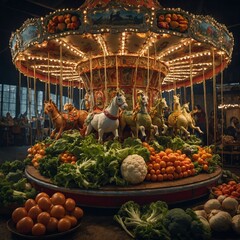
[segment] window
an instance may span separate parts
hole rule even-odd
[[[5,85],[4,83],[3,88],[3,95],[2,102],[3,100],[2,109],[2,113],[4,117],[8,111],[12,115],[10,116],[15,117],[16,113],[16,86],[10,85]]]
[[[27,90],[27,88],[25,87],[21,87],[20,94],[20,114],[24,114],[24,113],[28,112],[27,106],[28,106]]]
[[[2,112],[2,103],[1,105],[2,99],[2,84],[0,84],[0,116]]]
[[[36,110],[38,110],[38,114],[43,115],[43,91],[38,91],[37,94],[37,105],[38,109]]]

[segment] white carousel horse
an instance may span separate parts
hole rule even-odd
[[[90,113],[86,119],[87,127],[85,134],[86,135],[90,134],[94,128],[98,133],[98,140],[99,142],[103,142],[103,137],[104,133],[113,133],[114,137],[114,139],[118,139],[119,135],[118,133],[119,121],[119,115],[118,117],[119,112],[119,108],[123,109],[127,108],[128,105],[127,105],[124,93],[122,91],[118,91],[120,92],[117,92],[115,97],[114,97],[109,105],[103,112],[99,113]]]
[[[164,121],[164,111],[163,113],[164,108],[167,108],[168,106],[165,98],[160,97],[156,100],[155,105],[155,106],[150,109],[150,115],[152,119],[152,122],[153,124],[158,126],[159,132],[161,131],[163,135],[164,134],[165,134],[168,128]]]
[[[158,126],[152,124],[152,120],[149,114],[147,109],[148,101],[148,97],[141,92],[138,96],[138,102],[136,108],[132,111],[127,111],[122,113],[120,121],[121,135],[123,135],[124,127],[129,126],[131,130],[134,137],[138,138],[139,134],[139,132],[141,133],[141,137],[145,142],[146,138],[150,138],[153,130],[156,136],[159,135]]]

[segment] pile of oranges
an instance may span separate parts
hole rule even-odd
[[[80,207],[76,206],[75,200],[71,198],[66,198],[64,194],[60,192],[56,192],[51,196],[44,192],[40,192],[34,199],[28,199],[24,204],[24,206],[16,208],[12,213],[12,219],[16,226],[16,230],[21,234],[37,236],[42,236],[47,234],[51,234],[59,232],[65,232],[69,230],[77,225],[79,220],[83,217],[83,211]]]
[[[33,165],[36,169],[39,167],[39,163],[38,161],[43,158],[44,158],[46,154],[45,149],[46,149],[46,145],[43,143],[36,143],[35,145],[27,149],[28,153],[27,157],[33,159],[31,160]]]
[[[153,147],[151,147],[148,143],[144,142],[143,145],[145,147],[150,151],[150,160],[147,162],[148,172],[146,176],[146,180],[154,182],[159,182],[169,180],[179,179],[184,178],[195,175],[196,171],[192,162],[191,159],[181,152],[181,150],[174,151],[170,148],[166,148],[165,151],[156,152]]]
[[[64,152],[59,155],[60,161],[64,163],[68,163],[75,164],[77,160],[77,157],[72,154],[67,152]]]

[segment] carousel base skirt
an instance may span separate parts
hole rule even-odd
[[[138,185],[122,187],[114,186],[105,186],[95,190],[90,190],[74,188],[66,188],[57,186],[51,183],[51,180],[42,176],[33,166],[26,166],[25,172],[27,177],[38,191],[43,191],[51,194],[57,191],[64,193],[68,197],[73,197],[80,206],[104,208],[118,208],[127,201],[133,200],[141,205],[160,200],[172,204],[180,203],[198,199],[207,195],[211,187],[216,186],[219,179],[222,173],[222,169],[218,168],[214,173],[208,174],[201,174],[194,176],[173,181],[157,182],[145,182]]]

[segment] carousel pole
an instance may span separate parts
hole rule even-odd
[[[221,86],[221,105],[223,106],[224,101],[223,90],[223,79],[224,81],[223,76],[222,61],[222,54],[221,57],[221,78],[220,82]],[[224,128],[224,114],[223,110],[225,109],[221,108],[221,121],[222,119],[221,128],[221,142],[223,146],[223,142]],[[222,163],[222,167],[223,165],[223,149],[222,147],[221,155]]]
[[[132,94],[132,99],[133,109],[135,108],[136,102],[135,103],[136,97],[136,93],[135,89],[136,91],[137,76],[138,71],[139,57],[138,57],[136,61],[136,65],[134,73],[134,77],[133,82],[134,80],[132,91],[133,91]]]
[[[32,118],[31,114],[32,116],[31,111],[31,91],[30,80],[28,76],[27,77],[27,81],[28,97],[28,107],[30,123],[30,144],[33,145],[32,142],[33,144],[32,139],[32,119],[30,118]],[[28,73],[28,68],[27,71]]]
[[[48,100],[52,99],[51,98],[50,91],[51,93],[50,86],[50,75],[49,62],[49,51],[48,54],[48,67],[47,65],[48,73]]]
[[[150,77],[150,60],[149,49],[148,47],[147,58],[147,82],[146,91],[146,95],[149,97],[148,95],[149,93]]]
[[[116,54],[116,60],[115,58],[116,64],[116,89],[118,92],[119,88],[119,83],[118,70],[118,59]]]
[[[39,140],[38,136],[38,132],[39,126],[38,127],[39,122],[38,119],[38,115],[37,100],[37,96],[36,81],[36,69],[34,64],[34,76],[33,80],[34,86],[34,106],[35,106],[34,108],[35,112],[36,128],[36,132],[35,139],[37,136],[38,141]]]
[[[92,70],[93,72],[92,61],[92,53],[90,56],[90,62],[89,60],[90,68],[90,101],[91,99],[90,103],[91,102],[90,106],[91,104],[90,108],[90,112],[93,110],[95,103],[94,95],[93,90],[93,74]],[[104,59],[104,63],[105,65],[105,61]],[[106,95],[106,90],[105,93]]]
[[[62,113],[63,109],[63,69],[62,54],[62,46],[60,43],[60,87],[59,85],[60,89],[59,87],[60,95],[60,110]]]
[[[189,47],[190,67],[190,83],[191,87],[190,85],[191,89],[191,101],[192,111],[194,108],[194,93],[193,88],[192,73],[192,67],[193,69],[192,60],[192,51],[191,40],[189,46]]]
[[[206,125],[206,134],[207,146],[209,143],[209,123],[207,115],[208,116],[207,104],[206,87],[206,82],[204,68],[203,69],[203,84],[204,100],[204,108],[206,119],[205,117]]]
[[[216,145],[217,135],[217,114],[216,107],[217,109],[216,98],[216,84],[215,67],[215,54],[214,49],[212,49],[212,53],[213,69],[213,103],[214,119],[214,142]]]
[[[106,100],[105,101],[105,105],[108,104],[108,99],[107,84],[107,73],[106,58],[106,53],[104,49],[103,48],[104,58],[104,76],[105,90],[105,96]]]

